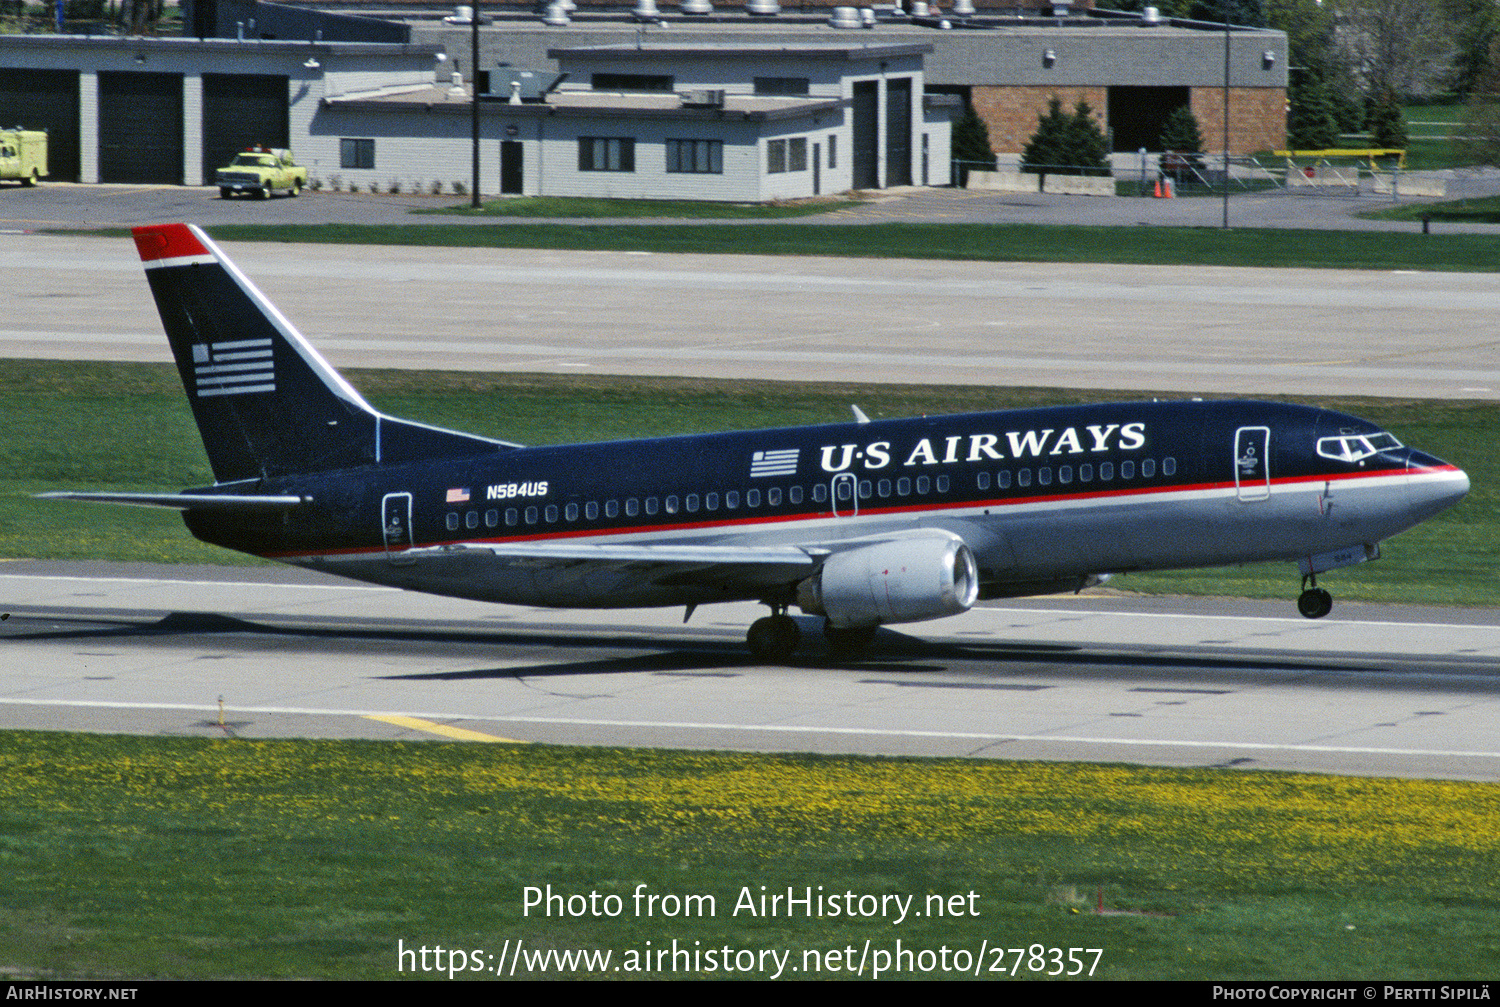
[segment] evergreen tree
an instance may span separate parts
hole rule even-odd
[[[951,144],[951,157],[958,162],[958,182],[960,186],[966,185],[968,172],[972,170],[994,170],[997,161],[990,144],[987,126],[970,105],[966,104],[964,114],[953,124]]]
[[[1165,119],[1158,143],[1160,150],[1171,155],[1162,159],[1162,169],[1173,176],[1179,182],[1190,181],[1203,171],[1203,144],[1199,125],[1190,108],[1184,105],[1175,110]]]
[[[1022,170],[1031,173],[1043,174],[1068,164],[1067,138],[1071,120],[1061,111],[1061,99],[1055,95],[1050,99],[1048,112],[1040,116],[1038,128],[1022,151]]]
[[[1194,0],[1189,9],[1189,17],[1195,20],[1222,23],[1226,21],[1233,25],[1256,27],[1264,27],[1266,23],[1266,12],[1262,0]]]
[[[1339,131],[1326,88],[1320,80],[1308,79],[1289,89],[1291,112],[1288,130],[1288,144],[1292,150],[1318,150],[1336,147]]]
[[[1103,133],[1093,115],[1092,110],[1085,101],[1080,100],[1076,105],[1074,114],[1069,124],[1069,161],[1065,162],[1077,168],[1076,174],[1099,175],[1109,174],[1108,145]]]
[[[1022,157],[1022,170],[1032,173],[1103,175],[1109,172],[1107,147],[1105,139],[1086,102],[1079,101],[1072,116],[1063,113],[1060,98],[1054,95],[1050,101],[1048,112],[1039,117],[1038,129],[1024,149]]]
[[[1379,148],[1396,148],[1405,149],[1408,144],[1408,132],[1404,116],[1393,92],[1388,89],[1379,95],[1371,98],[1367,104],[1367,121],[1372,138],[1372,146]]]

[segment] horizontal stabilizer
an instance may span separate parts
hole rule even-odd
[[[165,508],[187,511],[254,512],[273,512],[290,510],[310,502],[310,498],[295,496],[255,496],[216,494],[162,494],[60,491],[37,494],[40,499],[59,499]]]

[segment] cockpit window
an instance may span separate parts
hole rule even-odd
[[[1317,443],[1317,451],[1320,456],[1346,462],[1356,462],[1383,451],[1388,451],[1401,448],[1402,443],[1389,433],[1379,432],[1366,435],[1350,435],[1322,438]]]

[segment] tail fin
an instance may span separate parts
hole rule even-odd
[[[429,458],[465,456],[495,451],[516,445],[385,417],[369,405],[311,346],[299,332],[199,228],[184,223],[134,228],[133,234],[217,483]]]

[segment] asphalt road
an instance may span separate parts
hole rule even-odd
[[[1079,387],[1140,392],[1400,396],[1468,399],[1500,397],[1500,341],[1491,322],[1500,311],[1500,278],[1493,274],[976,263],[890,260],[254,244],[230,244],[225,249],[336,366]],[[170,356],[132,244],[127,240],[0,234],[0,265],[11,293],[0,331],[0,356],[168,361]]]

